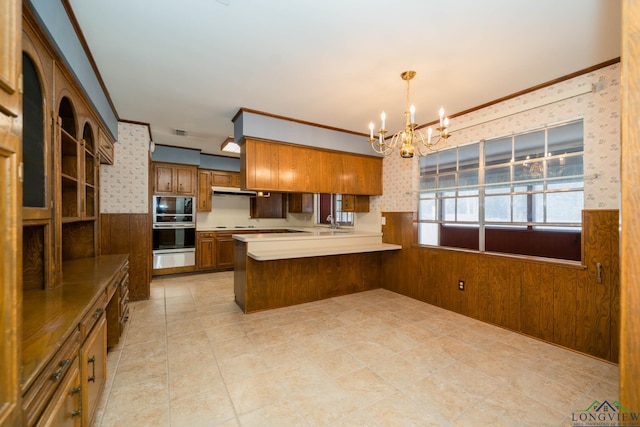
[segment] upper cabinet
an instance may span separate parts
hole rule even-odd
[[[198,179],[197,183],[198,187],[197,194],[197,212],[210,212],[212,208],[211,179],[211,171],[199,169],[198,172]]]
[[[240,187],[240,174],[236,172],[202,169],[198,169],[197,192],[197,212],[210,212],[212,208],[212,186],[231,187],[237,188]]]
[[[196,177],[197,167],[193,166],[165,163],[154,162],[153,166],[154,184],[154,194],[190,195],[195,197],[196,193]]]
[[[382,158],[313,148],[309,147],[250,138],[246,138],[241,144],[241,187],[246,189],[270,191],[336,193],[368,195],[382,195]]]

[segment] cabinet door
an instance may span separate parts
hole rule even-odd
[[[211,172],[204,170],[199,170],[198,173],[197,212],[210,212],[212,207],[211,180]]]
[[[177,167],[175,174],[175,190],[177,194],[190,195],[195,195],[195,170],[191,168],[183,168]]]
[[[286,218],[286,199],[284,193],[270,193],[270,197],[252,197],[250,201],[250,218]]]
[[[82,426],[90,426],[94,416],[97,403],[106,381],[106,356],[107,334],[105,317],[103,314],[100,319],[92,331],[87,338],[80,351],[82,399]]]
[[[230,236],[225,236],[216,238],[216,268],[233,268],[234,264],[234,239]]]
[[[22,116],[18,83],[21,67],[20,55],[21,35],[21,2],[17,0],[2,0],[0,4],[0,69],[0,171],[0,185],[2,189],[0,195],[0,275],[3,279],[0,294],[0,328],[3,333],[0,355],[0,425],[21,425],[20,416],[20,392],[19,377],[20,367],[19,348],[20,338],[22,272],[15,266],[19,265],[19,256],[22,251],[18,231],[22,222],[20,193],[21,189],[18,179],[18,171],[21,160],[21,137],[22,119],[16,116]]]
[[[255,144],[255,188],[263,190],[278,190],[278,145],[270,142],[258,141]]]
[[[216,264],[215,253],[215,240],[212,238],[207,238],[205,239],[200,239],[198,240],[196,252],[197,256],[197,269],[210,269],[215,268]]]
[[[155,182],[154,189],[155,193],[165,193],[169,194],[173,193],[173,169],[171,166],[163,165],[156,165],[154,168],[154,176]]]
[[[61,384],[49,403],[38,423],[37,426],[76,427],[80,427],[82,423],[81,398],[80,373],[77,360],[76,360],[65,376],[65,381]]]
[[[222,171],[211,171],[212,181],[212,185],[216,186],[233,187],[232,177],[231,173]]]
[[[289,204],[288,211],[291,213],[313,213],[313,193],[290,193],[289,196]],[[343,209],[344,211],[344,204]]]
[[[342,212],[369,212],[369,196],[363,195],[342,195]]]

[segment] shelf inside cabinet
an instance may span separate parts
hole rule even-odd
[[[85,188],[85,199],[84,197],[85,204],[84,215],[85,213],[85,218],[96,217],[95,206],[95,187],[86,185]]]
[[[75,218],[79,217],[78,206],[78,183],[76,180],[63,175],[61,181],[62,181],[61,190],[62,194],[61,201],[61,210],[63,219],[66,217],[70,217]]]
[[[90,153],[85,153],[85,183],[89,185],[95,185],[95,163],[96,159]]]
[[[76,178],[78,177],[78,142],[73,138],[63,129],[61,129],[61,172],[66,175]]]

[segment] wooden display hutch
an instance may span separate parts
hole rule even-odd
[[[23,10],[22,54],[23,74],[23,132],[22,145],[24,164],[22,192],[22,306],[18,304],[22,327],[20,340],[19,383],[21,425],[67,425],[90,426],[106,380],[106,346],[116,344],[128,315],[128,254],[100,256],[99,191],[100,163],[113,163],[113,140],[101,118],[94,110],[71,73],[57,55],[26,3]]]

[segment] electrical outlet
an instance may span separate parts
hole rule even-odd
[[[458,283],[458,289],[462,291],[464,291],[465,287],[465,284],[463,280],[459,280]]]

